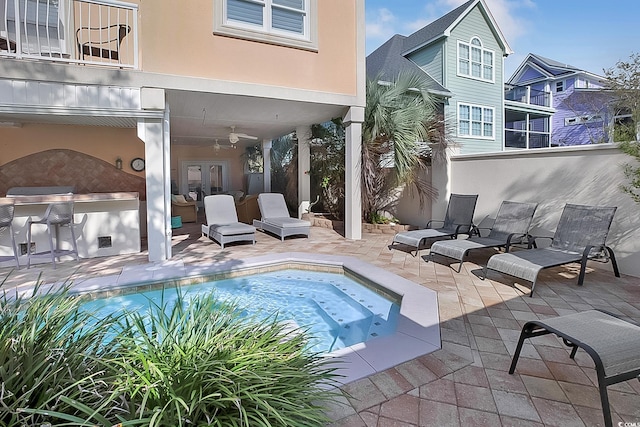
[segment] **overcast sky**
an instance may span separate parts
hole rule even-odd
[[[604,69],[614,67],[617,61],[628,59],[632,52],[640,52],[640,0],[484,0],[514,53],[505,59],[505,80],[507,80],[528,54],[533,53],[601,75]],[[466,0],[365,0],[366,10],[367,55],[395,34],[408,35],[461,5]]]

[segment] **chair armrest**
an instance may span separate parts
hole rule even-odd
[[[533,247],[533,248],[537,248],[537,245],[536,240],[541,239],[553,239],[553,237],[547,236],[528,236],[530,237],[528,245],[529,250],[530,249]]]
[[[444,224],[444,220],[429,220],[425,228],[432,228],[432,223],[434,223],[435,222]]]

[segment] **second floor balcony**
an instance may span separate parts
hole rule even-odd
[[[0,58],[6,57],[98,65],[123,68],[138,68],[138,33],[137,29],[138,5],[110,0],[0,0]]]
[[[505,90],[505,100],[509,100],[526,104],[547,107],[551,106],[551,93],[530,88],[529,86],[516,86]]]

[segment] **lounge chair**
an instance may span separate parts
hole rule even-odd
[[[617,207],[600,207],[566,204],[549,247],[531,249],[536,245],[536,240],[542,237],[533,237],[528,245],[530,249],[513,252],[493,255],[488,261],[484,269],[482,279],[486,278],[488,270],[493,270],[532,282],[530,297],[532,296],[540,270],[575,262],[581,263],[578,281],[578,286],[583,284],[588,259],[611,260],[615,276],[620,277],[614,253],[612,249],[606,245],[606,239]]]
[[[509,370],[510,375],[514,373],[525,339],[544,335],[552,333],[563,339],[564,343],[572,348],[570,358],[574,358],[579,347],[585,350],[594,361],[603,412],[605,427],[612,427],[611,413],[607,391],[607,386],[632,379],[637,376],[640,380],[640,326],[620,319],[609,313],[597,310],[590,310],[582,312],[547,319],[528,321],[523,327]]]
[[[393,241],[389,248],[390,249],[397,244],[401,244],[415,248],[416,255],[422,247],[426,240],[430,240],[448,238],[457,238],[459,234],[470,234],[473,228],[473,217],[478,195],[468,195],[452,194],[450,198],[446,213],[444,220],[430,220],[427,224],[425,229],[414,230],[398,233],[394,237]],[[442,223],[441,228],[433,228],[437,223]]]
[[[468,239],[462,239],[438,241],[433,243],[430,249],[429,259],[432,260],[435,253],[446,257],[455,259],[459,261],[458,273],[460,272],[465,258],[469,251],[476,249],[487,248],[495,248],[504,247],[506,252],[508,253],[512,244],[521,243],[528,232],[530,224],[537,206],[537,203],[524,203],[507,201],[503,201],[495,219],[494,223],[487,237],[472,237]]]
[[[290,217],[283,194],[278,193],[262,193],[258,195],[258,204],[262,219],[253,221],[254,227],[279,236],[283,242],[285,237],[293,235],[302,235],[309,236],[310,228],[310,222],[295,218]]]
[[[208,195],[204,199],[205,214],[207,223],[202,225],[202,235],[210,238],[218,242],[224,250],[225,243],[240,241],[250,241],[255,245],[255,227],[238,221],[233,195]]]

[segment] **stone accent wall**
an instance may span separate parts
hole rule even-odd
[[[141,200],[146,200],[146,184],[144,178],[130,174],[118,169],[114,165],[102,160],[86,154],[71,150],[63,149],[52,149],[26,156],[0,166],[0,195],[5,196],[8,189],[14,187],[45,186],[74,186],[76,194],[114,192],[138,192]]]

